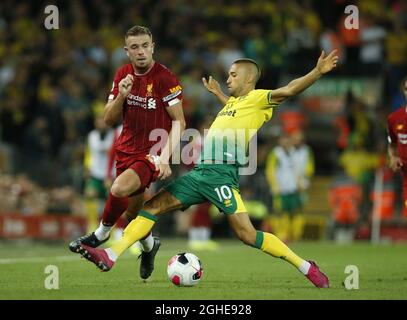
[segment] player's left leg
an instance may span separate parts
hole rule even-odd
[[[129,223],[135,219],[138,215],[139,211],[143,208],[144,200],[145,202],[144,193],[145,192],[130,196],[129,199],[129,205],[126,211],[125,212],[125,216],[128,222]],[[154,246],[155,242],[154,236],[153,238],[151,232],[146,236],[139,240],[141,247],[142,251],[144,252],[148,252],[152,250]]]
[[[110,233],[113,227],[120,217],[125,211],[128,205],[128,195],[129,195],[140,187],[140,179],[135,171],[131,169],[127,169],[122,172],[117,171],[118,174],[111,188],[107,199],[105,205],[100,223],[96,230],[89,234],[80,237],[69,244],[70,250],[75,253],[80,253],[80,245],[86,245],[94,248],[99,246],[108,241],[110,237]]]
[[[82,256],[97,265],[97,267],[103,271],[109,271],[113,266],[118,257],[130,246],[150,233],[157,219],[156,215],[165,213],[182,207],[182,203],[170,193],[166,190],[162,190],[157,194],[153,198],[146,202],[136,218],[130,222],[123,232],[123,237],[108,248],[103,250],[89,247],[85,245],[81,245],[80,252]]]
[[[120,197],[125,196],[128,204],[125,210],[113,207],[108,211],[105,210],[100,226],[95,232],[97,238],[105,238],[109,235],[112,228],[117,222],[120,216],[124,213],[127,221],[130,222],[136,217],[144,202],[144,191],[156,178],[157,173],[154,167],[148,160],[139,158],[135,161],[122,173],[115,180],[111,188],[112,194],[118,199],[125,199]],[[142,253],[141,257],[142,262],[140,271],[143,278],[149,277],[153,269],[146,270],[145,266],[155,259],[154,257],[160,245],[159,239],[153,237],[151,231],[139,241]]]
[[[70,243],[69,247],[72,252],[79,252],[80,244],[95,248],[108,241],[113,227],[128,207],[128,199],[137,196],[141,197],[145,190],[152,182],[156,180],[158,173],[155,168],[155,165],[145,158],[132,158],[122,165],[117,167],[116,172],[117,176],[112,185],[105,206],[99,227],[92,233],[81,237]],[[149,246],[153,246],[155,242],[151,234],[147,234],[145,240],[141,240],[147,245],[147,250],[149,250]]]
[[[129,200],[133,208],[131,211],[137,214],[143,201],[143,194],[146,188],[155,180],[157,173],[154,166],[147,160],[143,158],[132,159],[125,170],[117,168],[117,176],[112,185],[102,218],[100,225],[95,231],[95,234],[98,239],[106,239],[109,235],[112,228],[123,214],[126,210],[126,216],[129,217],[128,211]],[[134,208],[136,205],[139,208]],[[153,241],[152,236],[150,240]]]
[[[173,181],[151,199],[145,203],[137,218],[130,222],[124,231],[123,236],[120,240],[115,242],[110,248],[104,250],[96,249],[86,246],[81,246],[81,253],[83,257],[97,265],[102,271],[109,271],[113,266],[118,257],[130,246],[142,238],[150,232],[157,220],[157,215],[178,209],[185,209],[192,205],[205,202],[206,200],[199,185],[199,178],[202,173],[200,169],[195,169],[186,175]]]
[[[160,239],[152,236],[151,230],[145,237],[141,238],[138,242],[140,244],[141,250],[141,254],[139,255],[140,263],[140,268],[139,272],[142,279],[146,279],[150,277],[154,269],[154,260],[157,253],[161,244]],[[144,193],[140,193],[129,197],[129,205],[125,213],[128,223],[132,223],[130,222],[137,218],[139,212],[142,208],[144,203]],[[131,247],[133,248],[138,245],[138,244],[135,244]],[[136,248],[140,254],[140,250],[137,246]]]
[[[315,262],[305,260],[297,255],[286,245],[278,238],[272,234],[254,229],[247,213],[242,212],[231,214],[226,216],[230,225],[240,240],[246,244],[259,249],[275,257],[280,258],[288,262],[297,268],[301,272],[316,286],[320,288],[324,288],[329,287],[329,282],[327,276],[321,272]]]

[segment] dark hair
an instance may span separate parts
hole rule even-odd
[[[234,61],[233,64],[244,63],[249,63],[253,64],[256,68],[258,72],[258,73],[257,77],[256,82],[258,81],[261,75],[261,70],[259,66],[255,60],[247,58],[241,58]]]
[[[152,35],[151,31],[146,27],[142,26],[134,26],[128,30],[125,35],[125,39],[126,39],[131,36],[146,35],[150,36],[151,40],[153,38]]]

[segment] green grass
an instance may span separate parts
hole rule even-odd
[[[166,265],[171,256],[181,251],[189,251],[184,240],[163,239],[163,243],[156,259],[156,269],[151,279],[146,283],[140,281],[138,277],[139,263],[136,256],[125,253],[111,271],[106,273],[99,272],[94,265],[69,252],[66,245],[56,245],[0,243],[0,299],[135,299],[140,300],[217,299],[250,299],[254,300],[295,299],[407,299],[407,244],[380,245],[374,246],[367,243],[359,243],[351,245],[337,245],[326,242],[307,242],[292,244],[291,248],[303,257],[314,259],[330,278],[331,288],[324,290],[314,288],[310,282],[293,267],[287,263],[269,256],[257,250],[243,245],[237,241],[222,241],[220,250],[213,252],[193,252],[200,257],[204,267],[204,275],[202,281],[194,288],[179,288],[170,283],[166,275]],[[356,265],[359,270],[359,290],[346,290],[342,284],[347,275],[344,268],[348,265]],[[59,290],[47,290],[44,286],[44,279],[49,275],[44,272],[45,266],[52,264],[59,268]]]

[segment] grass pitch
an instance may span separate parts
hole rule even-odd
[[[52,245],[25,243],[0,242],[0,299],[14,300],[47,299],[61,300],[70,299],[85,299],[188,300],[224,300],[241,300],[344,299],[407,299],[407,244],[372,245],[367,243],[358,243],[350,245],[338,245],[326,242],[302,242],[289,245],[293,250],[302,257],[315,260],[330,279],[331,289],[317,289],[301,274],[293,267],[285,262],[267,255],[258,250],[245,246],[236,240],[220,241],[220,250],[212,252],[193,252],[201,259],[204,269],[203,279],[196,287],[188,288],[175,287],[167,278],[166,269],[168,261],[175,253],[189,251],[185,240],[162,239],[162,246],[156,258],[156,266],[152,277],[146,282],[142,282],[138,277],[139,267],[137,256],[125,253],[110,272],[102,273],[91,263],[70,252],[66,244]],[[359,271],[359,290],[348,290],[342,285],[347,275],[344,268],[349,265],[356,265]],[[59,276],[59,290],[47,290],[43,284],[49,274],[44,271],[48,264],[58,266]]]

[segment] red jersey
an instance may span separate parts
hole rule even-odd
[[[123,128],[121,133],[114,145],[116,155],[119,159],[130,156],[143,156],[150,153],[150,149],[160,141],[150,141],[149,136],[151,131],[158,128],[164,129],[169,133],[171,129],[172,120],[166,109],[176,104],[182,100],[182,89],[176,77],[168,68],[157,62],[155,62],[151,70],[146,73],[138,76],[134,71],[132,64],[127,64],[118,69],[115,75],[112,89],[109,96],[109,100],[115,99],[119,92],[118,83],[129,74],[133,74],[134,80],[131,91],[123,104]]]
[[[398,154],[404,164],[407,164],[407,109],[406,111],[407,106],[403,106],[390,114],[388,117],[388,142],[393,144],[397,144],[397,148]]]

